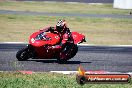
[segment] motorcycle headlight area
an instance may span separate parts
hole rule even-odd
[[[35,41],[34,37],[33,39],[32,37],[31,42],[34,43]]]

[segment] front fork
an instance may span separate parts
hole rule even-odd
[[[27,45],[29,57],[33,59],[33,58],[37,58],[37,56],[33,47],[31,44],[29,44]]]

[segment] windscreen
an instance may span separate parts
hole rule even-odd
[[[46,35],[46,32],[42,32],[36,36],[35,39],[36,40],[42,40],[46,41],[52,39]]]

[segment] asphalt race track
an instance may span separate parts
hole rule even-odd
[[[49,71],[76,71],[79,65],[83,66],[86,70],[98,70],[116,72],[132,72],[132,47],[119,47],[112,46],[114,47],[100,46],[79,46],[79,51],[76,56],[69,61],[65,64],[59,64],[55,61],[57,60],[39,60],[31,59],[27,61],[17,61],[16,57],[15,56],[17,51],[21,48],[27,46],[24,44],[0,44],[0,71],[8,71],[25,70],[38,72]]]
[[[23,15],[37,15],[50,16],[61,16],[74,17],[88,17],[93,18],[91,17],[98,18],[123,18],[132,19],[132,16],[130,15],[125,15],[111,14],[87,14],[73,13],[51,13],[41,12],[37,12],[23,11],[18,11],[4,10],[0,10],[0,14],[10,14]]]
[[[113,3],[114,0],[15,0],[18,1],[51,1],[64,2],[75,2],[88,3]]]

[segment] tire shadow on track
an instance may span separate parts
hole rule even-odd
[[[35,60],[31,59],[33,60],[26,60],[30,62],[31,61],[37,62],[48,63],[56,63],[60,64],[56,61],[58,60]],[[78,64],[87,63],[91,63],[93,62],[88,62],[76,61],[68,61],[65,63],[63,64]]]

